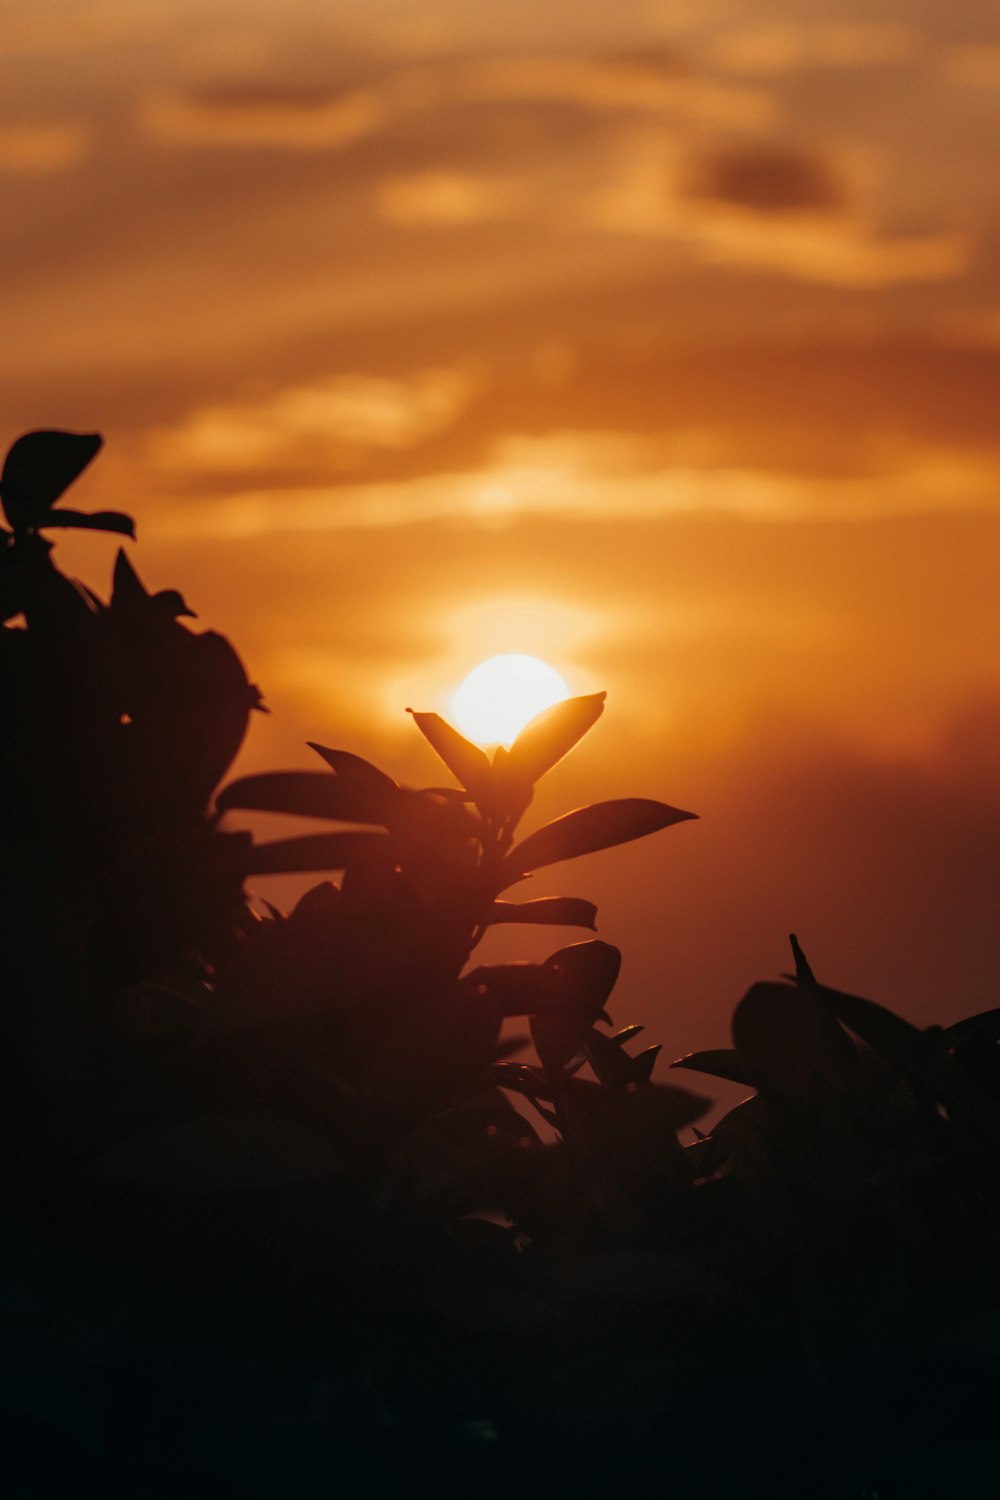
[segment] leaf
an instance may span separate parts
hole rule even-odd
[[[737,1051],[732,1048],[720,1048],[694,1052],[672,1062],[669,1066],[673,1068],[685,1068],[743,1085],[751,1085],[751,1081]]]
[[[601,940],[593,939],[573,944],[556,951],[544,962],[543,969],[558,978],[560,986],[576,1000],[582,1000],[599,1015],[617,980],[621,964],[621,953],[619,949]]]
[[[881,1056],[894,1065],[903,1066],[920,1043],[923,1034],[919,1028],[875,1002],[824,986],[816,986],[816,993],[840,1022],[870,1046]]]
[[[463,787],[475,797],[488,796],[492,785],[490,762],[484,751],[469,741],[437,714],[407,709],[424,736],[441,759]]]
[[[119,547],[116,557],[113,571],[112,606],[117,613],[124,613],[132,617],[141,617],[140,612],[146,610],[151,597],[140,578],[124,549]]]
[[[662,1049],[660,1044],[654,1044],[634,1056],[629,1055],[616,1037],[608,1037],[593,1028],[585,1040],[586,1055],[601,1082],[608,1089],[622,1088],[629,1084],[647,1083],[650,1079],[656,1059]]]
[[[628,1082],[631,1076],[630,1069],[631,1059],[622,1046],[595,1029],[591,1029],[585,1041],[585,1048],[588,1060],[601,1083],[607,1088],[611,1089],[623,1086]]]
[[[385,834],[369,832],[342,832],[298,837],[253,846],[247,855],[246,872],[253,875],[313,871],[342,870],[360,863],[374,861],[388,853],[388,839]]]
[[[165,618],[175,620],[182,616],[197,618],[196,612],[190,608],[178,590],[171,589],[157,591],[153,598],[156,607]]]
[[[812,987],[800,989],[777,983],[757,983],[746,993],[734,1012],[732,1027],[736,1049],[753,1085],[770,1097],[806,1102],[815,1099],[818,1085],[841,1089],[849,1079],[858,1063],[858,1054],[829,1007],[818,996]]]
[[[0,478],[0,492],[7,517],[15,529],[38,526],[40,517],[47,514],[63,492],[90,463],[102,446],[103,438],[98,434],[84,434],[53,430],[35,430],[18,438],[8,452]]]
[[[591,940],[564,948],[551,955],[542,968],[556,980],[556,993],[562,995],[567,1003],[566,1009],[539,1012],[530,1019],[532,1039],[545,1068],[562,1068],[579,1052],[594,1022],[600,1015],[617,979],[622,956],[618,949],[599,940]]]
[[[795,963],[795,981],[798,986],[813,985],[817,982],[804,952],[799,943],[795,933],[790,933],[789,940]]]
[[[50,510],[40,516],[33,523],[36,529],[49,528],[92,530],[125,535],[135,540],[135,524],[133,518],[124,513],[109,511],[86,513],[70,510]]]
[[[766,1102],[758,1094],[754,1094],[736,1104],[713,1125],[710,1137],[723,1137],[729,1134],[736,1135],[754,1133],[767,1123],[770,1117]]]
[[[693,814],[649,799],[619,799],[593,804],[568,813],[529,835],[510,852],[502,867],[508,885],[535,869],[640,838],[673,824],[697,817]]]
[[[225,786],[215,801],[218,812],[233,810],[260,811],[359,823],[384,824],[388,815],[385,795],[380,791],[374,795],[367,789],[322,771],[291,771],[263,773],[242,778]]]
[[[953,1122],[960,1120],[973,1131],[975,1140],[965,1142],[969,1149],[996,1153],[1000,1148],[1000,1112],[975,1079],[949,1053],[949,1037],[938,1027],[921,1030],[877,1003],[823,986],[818,986],[816,991],[842,1023],[907,1076],[916,1087],[945,1106]]]
[[[946,1027],[945,1033],[950,1047],[959,1047],[973,1041],[996,1043],[1000,1038],[1000,1008],[994,1008],[963,1019]]]
[[[538,714],[521,730],[509,751],[508,765],[532,784],[560,761],[592,727],[603,712],[606,693],[600,693],[568,699],[554,705]]]
[[[522,1094],[532,1099],[539,1098],[551,1100],[551,1089],[544,1075],[539,1068],[527,1064],[519,1063],[499,1062],[493,1068],[493,1080],[500,1086]]]
[[[641,1032],[646,1028],[641,1024],[632,1024],[619,1030],[612,1035],[611,1040],[621,1046],[626,1042]]]
[[[481,999],[488,998],[500,1005],[503,1017],[524,1016],[552,1006],[560,999],[553,981],[553,977],[542,965],[525,962],[512,962],[503,964],[481,966],[463,976],[459,983],[467,995],[475,994]]]
[[[662,1044],[652,1044],[631,1058],[630,1081],[649,1081],[657,1058],[662,1050]]]
[[[533,800],[534,791],[531,779],[513,764],[510,751],[500,744],[495,750],[491,764],[490,784],[477,799],[480,810],[489,816],[506,823],[511,830],[518,824]]]
[[[527,924],[560,925],[577,926],[595,929],[597,909],[594,904],[581,898],[563,897],[545,897],[521,903],[496,901],[492,904],[487,920],[490,925],[522,923]]]
[[[327,748],[315,742],[306,742],[332,768],[342,785],[349,785],[363,791],[373,798],[380,795],[388,801],[400,790],[392,778],[364,758],[347,751]]]
[[[322,923],[327,923],[337,914],[342,892],[329,881],[322,881],[305,892],[295,905],[290,920],[299,924],[317,919]]]

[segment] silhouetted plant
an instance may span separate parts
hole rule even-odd
[[[535,786],[599,720],[605,695],[580,696],[544,712],[492,759],[434,713],[412,715],[456,784],[413,790],[351,752],[313,744],[324,768],[246,776],[218,790],[261,699],[225,638],[190,630],[179,593],[149,593],[121,552],[108,602],[59,571],[43,531],[61,525],[133,534],[127,516],[56,509],[61,494],[99,450],[98,437],[39,431],[15,442],[0,479],[7,529],[0,530],[0,685],[8,715],[0,747],[0,899],[4,961],[2,1150],[7,1206],[0,1401],[10,1493],[42,1497],[93,1484],[107,1496],[401,1494],[423,1482],[448,1495],[595,1495],[640,1482],[682,1495],[986,1495],[997,1371],[1000,1120],[999,1010],[924,1032],[874,1003],[819,983],[794,936],[795,976],[752,986],[735,1010],[732,1048],[693,1053],[672,1067],[745,1085],[753,1094],[701,1133],[708,1098],[653,1076],[660,1046],[632,1047],[643,1027],[610,1022],[620,952],[597,938],[560,948],[543,963],[474,964],[476,944],[497,923],[595,928],[596,908],[583,897],[508,898],[531,872],[644,836],[693,816],[654,800],[624,798],[577,809],[521,837]],[[286,914],[255,912],[246,881],[290,870],[329,873]],[[312,835],[261,843],[222,822],[261,810],[328,824]]]

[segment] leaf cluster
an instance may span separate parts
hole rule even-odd
[[[621,954],[597,937],[559,947],[542,963],[476,964],[476,944],[496,924],[596,930],[596,907],[582,895],[510,899],[534,871],[609,849],[691,818],[671,805],[629,797],[582,806],[524,834],[535,787],[599,721],[605,695],[577,697],[546,711],[492,758],[432,712],[412,716],[451,782],[413,789],[350,751],[313,743],[317,768],[224,779],[261,697],[223,636],[191,630],[180,594],[149,591],[120,552],[108,600],[62,574],[42,531],[65,524],[132,535],[127,517],[56,508],[101,443],[97,437],[39,431],[14,443],[0,481],[8,529],[0,529],[0,683],[10,712],[0,755],[0,866],[4,983],[0,1160],[7,1206],[0,1408],[11,1489],[40,1498],[94,1482],[106,1495],[402,1495],[423,1479],[444,1495],[599,1495],[628,1483],[689,1495],[921,1495],[920,1474],[954,1473],[956,1494],[978,1495],[998,1370],[1000,1187],[1000,1011],[923,1031],[871,1001],[820,984],[794,936],[795,975],[752,986],[734,1010],[732,1047],[693,1053],[655,1076],[661,1048],[611,1020]],[[324,875],[287,914],[254,900],[254,878],[291,870]],[[263,843],[232,824],[259,811],[314,820],[315,833]],[[710,1099],[680,1082],[692,1074],[745,1086],[749,1097],[704,1130]]]

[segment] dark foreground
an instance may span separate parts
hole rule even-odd
[[[3,979],[0,1473],[4,1495],[308,1500],[341,1496],[595,1497],[613,1492],[886,1500],[994,1496],[1000,1486],[995,1416],[1000,1374],[1000,1011],[924,1032],[873,1003],[818,983],[796,942],[790,982],[754,984],[735,1009],[732,1048],[678,1060],[673,1073],[609,1015],[620,955],[596,938],[557,949],[546,963],[474,967],[476,942],[497,921],[594,928],[595,908],[580,897],[519,900],[508,895],[532,871],[665,829],[692,814],[628,796],[575,811],[518,840],[535,785],[599,719],[602,693],[549,709],[491,761],[434,714],[414,715],[450,785],[415,791],[349,752],[318,745],[316,772],[274,772],[221,786],[261,698],[225,638],[189,629],[179,593],[150,593],[121,553],[108,600],[58,571],[46,533],[68,525],[131,534],[127,516],[79,514],[56,502],[100,446],[96,437],[40,432],[15,443],[2,474],[0,685],[0,933]],[[288,915],[251,902],[254,876],[293,869],[327,874]],[[259,809],[316,819],[317,834],[262,844],[226,825]],[[682,1082],[743,1082],[750,1097],[702,1136],[708,1098]]]

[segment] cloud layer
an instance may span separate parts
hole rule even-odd
[[[10,433],[45,425],[106,432],[106,454],[80,482],[79,504],[136,511],[142,540],[137,561],[152,586],[180,585],[205,620],[233,634],[275,709],[248,749],[248,764],[304,763],[309,737],[344,743],[418,781],[431,775],[401,710],[408,701],[440,709],[477,654],[538,646],[580,691],[610,689],[602,736],[559,771],[567,799],[638,793],[697,807],[704,819],[662,850],[625,851],[593,874],[609,937],[627,948],[626,997],[644,1019],[678,1025],[676,1050],[703,1042],[748,981],[786,965],[785,934],[795,925],[824,976],[933,1015],[983,999],[994,967],[996,754],[1000,323],[996,149],[1000,120],[996,35],[976,0],[870,16],[846,0],[809,19],[793,0],[625,0],[434,4],[160,0],[16,0],[0,37],[5,73],[0,166],[10,205],[0,224],[0,394]],[[65,539],[63,554],[99,587],[113,559],[103,538]]]

